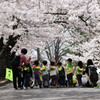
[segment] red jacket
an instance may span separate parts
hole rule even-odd
[[[27,60],[25,55],[24,54],[20,54],[20,66],[17,68],[19,69],[23,68],[22,67],[23,62],[25,66],[26,65],[30,64],[30,59]]]

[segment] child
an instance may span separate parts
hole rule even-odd
[[[43,63],[43,65],[41,69],[42,73],[43,85],[44,89],[46,87],[49,87],[49,74],[48,70],[49,70],[47,65],[47,61],[44,60]]]
[[[37,60],[35,61],[34,62],[33,71],[35,80],[34,84],[34,88],[37,88],[35,87],[40,88],[40,68],[38,60]],[[37,83],[38,81],[38,85],[37,87]]]
[[[83,65],[82,61],[79,61],[78,63],[78,67],[76,69],[76,73],[79,86],[80,87],[82,87],[82,80],[81,80],[83,72]]]
[[[58,80],[60,87],[63,86],[64,88],[65,84],[65,71],[63,67],[62,68],[62,63],[60,62],[59,61],[57,65],[58,67],[58,78],[59,76]]]
[[[57,87],[58,80],[57,77],[58,71],[56,67],[55,66],[55,62],[52,61],[50,65],[50,70],[49,68],[51,82],[51,87]]]
[[[32,76],[32,70],[30,66],[30,64],[26,66],[23,68],[24,83],[24,89],[30,88],[30,79]]]
[[[73,67],[72,60],[70,57],[67,61],[66,71],[68,82],[69,87],[73,87],[73,69],[74,71]]]

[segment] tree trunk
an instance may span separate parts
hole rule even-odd
[[[0,79],[5,77],[6,68],[9,67],[7,68],[11,68],[12,52],[11,54],[11,51],[13,47],[14,47],[17,42],[17,41],[20,37],[20,35],[15,36],[15,37],[12,35],[10,35],[8,39],[8,40],[4,46],[4,43],[1,51],[0,54]]]
[[[37,48],[37,60],[40,61],[40,48]]]

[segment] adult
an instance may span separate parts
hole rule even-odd
[[[87,84],[87,86],[92,87],[97,86],[98,76],[97,72],[97,68],[96,67],[91,59],[90,58],[87,62],[87,64],[86,71],[85,71],[89,78],[89,80]]]
[[[13,85],[15,89],[19,89],[17,88],[21,89],[22,88],[21,83],[21,73],[22,65],[28,65],[30,63],[31,57],[29,57],[28,61],[25,55],[27,54],[27,49],[23,48],[21,51],[21,54],[19,55],[20,59],[19,66],[16,68],[13,67]],[[17,85],[17,81],[16,80],[18,77],[18,87]]]

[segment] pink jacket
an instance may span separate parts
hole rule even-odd
[[[36,66],[35,64],[33,67],[33,73],[36,74],[40,74],[40,70],[37,72],[34,71],[34,69]]]
[[[27,60],[25,55],[24,54],[20,54],[20,66],[17,68],[19,69],[23,68],[21,67],[24,62],[24,65],[28,65],[30,63],[30,59]]]

